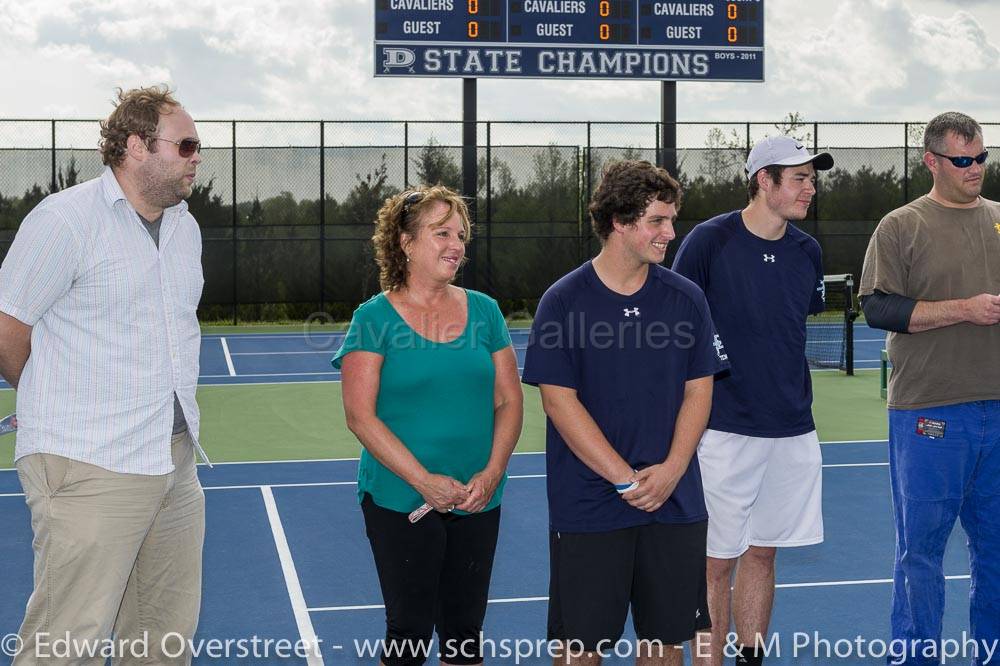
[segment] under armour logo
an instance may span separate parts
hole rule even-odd
[[[765,263],[775,263],[775,255],[771,254],[771,255],[764,253],[763,255],[763,259]]]
[[[724,361],[728,360],[728,354],[724,353],[724,346],[718,334],[714,335],[713,345],[715,349],[717,355],[720,360]]]
[[[636,316],[638,317],[640,315],[640,311],[638,307],[628,309],[630,308],[624,308],[624,313],[625,317]]]

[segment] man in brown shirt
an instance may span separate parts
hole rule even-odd
[[[976,664],[1000,636],[1000,294],[1000,204],[980,197],[987,156],[980,124],[965,114],[950,112],[935,117],[925,128],[923,161],[934,178],[930,193],[888,214],[877,227],[867,250],[859,292],[869,326],[889,330],[887,346],[893,370],[888,393],[890,472],[896,528],[896,550],[892,612],[892,638],[907,642],[907,663],[920,663],[924,647],[940,640],[944,602],[943,555],[956,518],[960,518],[968,536],[972,574],[971,627],[977,646]]]

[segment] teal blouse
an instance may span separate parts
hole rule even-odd
[[[375,413],[429,472],[450,476],[463,483],[486,466],[492,449],[494,421],[494,367],[491,354],[510,345],[511,341],[506,324],[495,300],[479,292],[466,289],[468,305],[467,323],[464,332],[452,342],[440,343],[425,339],[406,323],[382,292],[357,307],[341,347],[332,360],[332,365],[339,370],[344,355],[361,350],[384,356]],[[377,505],[394,511],[409,512],[423,504],[422,496],[403,480],[375,459],[367,450],[363,450],[359,464],[358,493],[359,502],[367,492]],[[504,475],[485,511],[499,505],[506,479]]]

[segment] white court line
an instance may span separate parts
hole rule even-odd
[[[357,481],[337,481],[335,482],[309,482],[278,484],[277,483],[267,484],[254,484],[222,486],[206,486],[202,490],[222,490],[245,489],[284,488],[330,487],[343,486],[353,486],[357,485]],[[546,474],[527,474],[523,475],[509,475],[507,479],[522,479],[545,478]]]
[[[219,338],[224,354],[227,366],[229,372],[229,376],[235,377],[236,374],[231,355],[229,351],[228,345],[225,337]]]
[[[293,351],[271,352],[237,352],[231,354],[234,356],[261,356],[284,355],[322,354],[330,356],[334,354],[334,350],[321,350],[317,351]]]
[[[289,381],[235,382],[209,383],[199,384],[199,388],[208,387],[229,387],[252,386],[269,386],[290,385],[313,384],[339,384],[342,382],[338,379],[333,380],[313,380]]]
[[[340,375],[340,371],[332,371],[330,372],[316,372],[294,373],[265,373],[245,374],[238,376],[242,378],[247,377],[268,377],[285,376],[289,377],[302,376],[315,376]],[[228,375],[214,374],[212,375],[200,375],[198,379],[211,378],[224,378],[236,375]],[[250,382],[245,383],[250,384]]]
[[[888,440],[883,439],[877,440],[869,440],[835,440],[819,442],[822,444],[820,445],[831,444],[887,444]]]
[[[878,584],[889,584],[893,583],[893,579],[868,579],[866,580],[836,581],[815,582],[807,583],[795,583],[779,584],[774,587],[784,589],[823,587],[848,586]],[[951,575],[943,577],[947,580],[969,580],[971,575]]]
[[[352,486],[357,485],[357,481],[310,482],[256,484],[243,484],[212,486],[204,486],[203,491],[243,490],[283,488],[310,488]],[[877,462],[879,463],[859,463],[825,464],[821,466],[824,468],[887,467],[889,463]],[[508,475],[508,480],[523,479],[537,479],[546,478],[546,474],[521,474],[521,475]],[[23,497],[23,493],[0,494],[0,498]]]
[[[335,458],[272,460],[233,461],[219,462],[213,462],[213,466],[239,465],[313,463],[334,462],[356,462],[361,459],[358,457],[343,457]],[[836,444],[887,444],[887,440],[837,440],[820,442],[821,445]],[[544,455],[545,451],[516,451],[511,454],[514,456],[523,456]],[[199,466],[207,466],[203,463],[198,463]],[[13,470],[9,470],[0,469],[0,472]]]
[[[280,339],[311,338],[344,336],[346,331],[341,332],[324,332],[307,334],[303,333],[267,334],[250,334],[240,333],[218,334],[208,334],[202,335],[202,339],[216,339],[222,337],[234,337],[241,340]]]
[[[373,610],[384,609],[385,605],[375,604],[370,605],[340,606],[307,608],[308,612],[354,611],[352,610]],[[549,599],[546,595],[541,597],[502,598],[488,600],[487,604],[512,603],[535,602],[546,601]]]
[[[272,492],[269,487],[262,487],[261,491],[263,498],[285,581],[302,644],[308,648],[307,666],[323,666],[324,662],[320,649],[320,644],[313,628],[294,563]]]
[[[334,482],[309,482],[278,484],[280,483],[260,484],[228,485],[222,486],[206,486],[202,488],[206,491],[231,490],[263,489],[284,488],[330,487],[356,485],[358,481],[338,481]]]
[[[257,484],[229,485],[219,486],[207,486],[203,487],[203,491],[239,490],[256,489],[270,493],[269,489],[278,488],[301,488],[324,487],[351,486],[357,485],[357,481],[336,481],[332,482],[316,482]],[[528,479],[545,478],[546,474],[526,474],[522,475],[510,475],[507,479]],[[5,494],[0,494],[0,498],[9,497],[24,497],[23,493],[9,493]]]
[[[778,589],[789,589],[827,587],[850,586],[878,584],[893,584],[893,579],[868,579],[865,580],[827,581],[815,582],[778,584],[774,586]],[[329,612],[384,609],[384,605],[373,604],[370,605],[332,606],[308,608],[308,612]],[[501,598],[488,600],[488,604],[536,602],[548,601],[547,595],[537,597]],[[945,576],[945,580],[969,580],[971,575],[953,575]]]
[[[202,490],[235,490],[277,488],[304,488],[350,486],[356,486],[358,481],[336,481],[332,482],[315,482],[256,484],[217,486],[205,486]],[[823,465],[823,468],[862,467],[876,467],[889,466],[885,463],[863,463]],[[509,475],[508,480],[521,479],[535,479],[546,478],[546,474],[524,474],[522,475]],[[0,495],[0,497],[19,497],[23,494],[10,494],[8,495]]]
[[[359,462],[359,457],[342,457],[340,458],[326,458],[275,460],[230,461],[220,462],[213,462],[213,466],[256,465],[267,465],[336,462]],[[820,445],[837,444],[887,444],[887,440],[834,440],[821,442]],[[544,455],[545,451],[515,451],[512,455],[521,456]],[[15,468],[0,468],[0,473],[7,472],[14,472]],[[208,467],[203,463],[198,463],[198,467]]]

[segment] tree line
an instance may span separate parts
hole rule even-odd
[[[235,298],[239,319],[268,320],[301,319],[321,308],[339,320],[349,317],[352,308],[379,289],[370,240],[377,211],[384,201],[402,188],[390,180],[387,152],[371,147],[369,163],[355,172],[346,194],[337,199],[328,193],[322,202],[323,243],[320,239],[320,199],[296,198],[288,191],[237,202],[235,216],[231,202],[218,193],[214,179],[197,182],[187,204],[203,229],[206,285],[201,314],[206,319],[230,319]],[[489,162],[481,149],[478,164],[477,228],[474,233],[477,287],[497,297],[505,311],[532,310],[537,299],[552,281],[597,251],[586,213],[587,197],[599,181],[603,166],[616,159],[652,158],[651,151],[634,148],[592,148],[551,144],[544,146],[492,146]],[[912,150],[904,172],[903,163],[882,169],[866,164],[854,169],[839,166],[821,175],[813,214],[799,225],[821,241],[827,273],[858,273],[868,239],[878,220],[890,210],[929,191],[932,177],[921,163],[919,150]],[[677,175],[685,191],[678,230],[680,237],[699,221],[746,204],[745,147],[739,137],[712,130],[704,148],[680,153]],[[49,194],[79,182],[79,167],[73,158],[57,172],[55,187],[36,184],[18,196],[0,193],[0,254],[5,253],[14,231],[30,210]],[[442,145],[431,139],[411,157],[411,182],[443,184],[461,190],[460,148]],[[1000,200],[1000,163],[988,163],[983,196]],[[793,114],[778,130],[809,142],[808,127]]]

